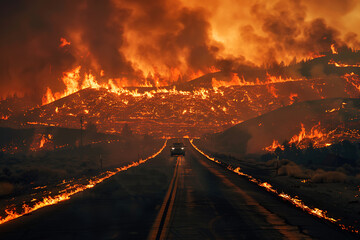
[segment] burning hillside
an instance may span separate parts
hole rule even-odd
[[[342,78],[318,79],[309,80],[305,79],[285,79],[269,76],[265,82],[247,82],[236,74],[232,74],[229,81],[212,79],[212,88],[194,88],[190,90],[177,90],[176,87],[170,88],[148,88],[144,87],[140,90],[132,90],[121,88],[106,88],[99,86],[95,88],[90,87],[40,107],[28,110],[20,114],[9,117],[4,123],[10,126],[42,125],[78,128],[81,115],[88,122],[96,124],[101,132],[119,133],[126,122],[136,133],[160,136],[187,136],[198,137],[205,133],[221,131],[228,127],[278,108],[302,101],[327,98],[346,97],[358,97],[358,75],[351,75]]]

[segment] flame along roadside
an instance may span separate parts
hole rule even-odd
[[[6,216],[2,218],[0,216],[0,224],[2,224],[25,215],[33,212],[41,208],[59,203],[66,200],[69,200],[71,196],[75,195],[75,194],[91,188],[122,171],[126,171],[130,168],[138,166],[144,163],[160,154],[166,146],[167,142],[167,138],[160,150],[152,155],[145,159],[141,159],[128,165],[118,168],[112,171],[107,171],[104,173],[89,180],[87,184],[81,185],[76,185],[75,188],[73,186],[69,186],[68,188],[61,191],[62,193],[57,195],[53,197],[49,196],[50,197],[45,197],[41,200],[37,202],[32,206],[26,205],[28,204],[23,204],[21,213],[18,213],[16,210],[9,207],[5,209]]]
[[[328,216],[326,211],[318,208],[312,208],[308,206],[300,199],[296,197],[292,197],[284,192],[279,193],[276,189],[274,189],[272,185],[268,183],[255,178],[248,174],[241,172],[240,167],[234,168],[233,166],[225,164],[214,158],[209,156],[201,150],[193,143],[193,139],[189,139],[191,144],[198,152],[204,156],[209,160],[223,166],[227,165],[227,169],[241,176],[245,177],[250,181],[256,184],[261,187],[265,188],[267,191],[272,193],[289,202],[295,206],[310,214],[322,219],[326,220],[338,226],[342,229],[354,233],[359,234],[360,232],[359,230],[352,226],[347,226],[339,222],[341,219],[335,219]]]

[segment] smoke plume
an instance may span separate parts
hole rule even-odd
[[[63,73],[81,65],[81,73],[92,73],[99,82],[117,78],[118,82],[125,81],[124,85],[138,85],[145,82],[163,85],[174,82],[189,80],[198,73],[207,73],[212,68],[222,69],[224,63],[250,64],[259,66],[283,62],[287,64],[295,60],[300,60],[319,53],[329,51],[330,46],[360,48],[358,26],[360,5],[357,0],[285,1],[260,1],[213,0],[209,1],[161,0],[148,1],[144,0],[85,0],[73,1],[69,0],[55,1],[38,0],[28,1],[24,0],[14,1],[7,0],[2,2],[1,12],[0,63],[0,96],[4,98],[11,95],[29,96],[38,102],[48,87],[54,92],[62,91],[65,87],[61,79]]]

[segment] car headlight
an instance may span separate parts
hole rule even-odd
[[[171,150],[175,150],[174,146],[173,148],[172,146]]]
[[[184,150],[184,147],[180,148],[183,150]]]

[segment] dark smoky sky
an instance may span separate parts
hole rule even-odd
[[[61,80],[62,73],[81,65],[81,73],[90,72],[96,76],[99,81],[106,81],[110,78],[127,78],[136,85],[148,77],[159,76],[166,80],[188,80],[190,75],[200,70],[206,72],[210,66],[217,66],[222,60],[241,61],[258,65],[274,62],[290,62],[293,58],[302,59],[310,54],[329,50],[331,44],[342,46],[359,47],[358,14],[360,7],[356,0],[287,1],[283,0],[269,2],[264,0],[255,1],[215,0],[206,1],[156,0],[151,1],[143,0],[61,0],[57,1],[41,0],[2,0],[0,10],[1,14],[0,61],[0,94],[2,98],[15,94],[31,96],[34,101],[39,101],[48,86],[55,92],[62,91],[65,87]],[[72,43],[68,46],[59,47],[61,37]],[[100,77],[101,69],[106,75]],[[170,74],[175,72],[179,73],[175,77]]]

